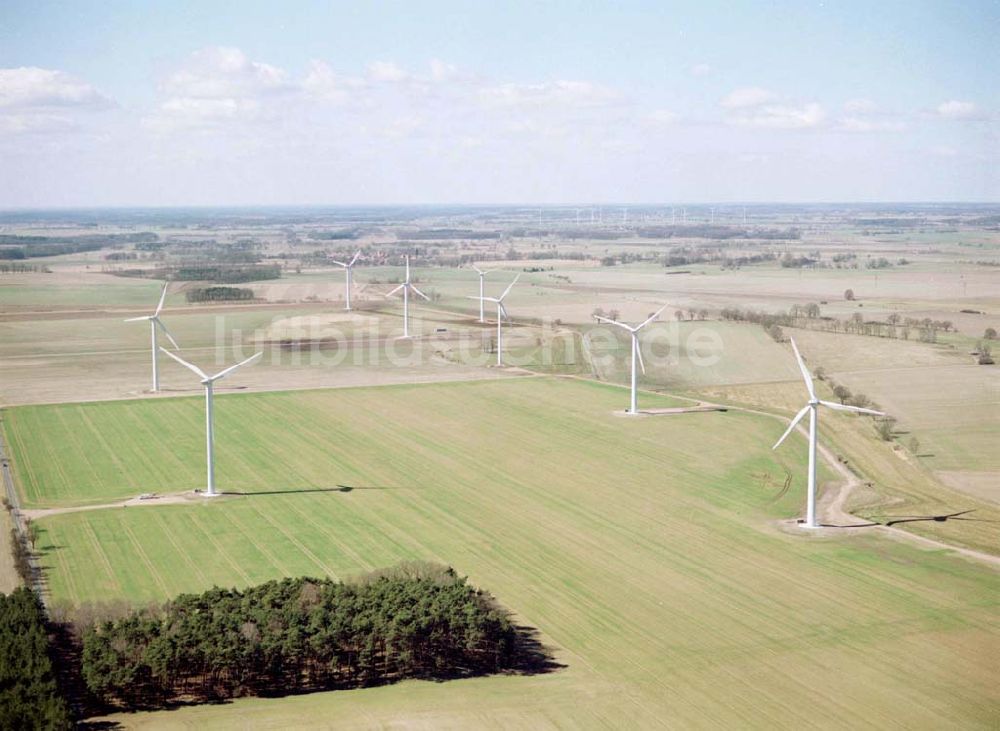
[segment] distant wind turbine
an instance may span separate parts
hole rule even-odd
[[[182,359],[178,356],[162,348],[164,353],[192,371],[202,379],[201,383],[205,386],[206,408],[206,440],[207,484],[206,497],[213,497],[217,495],[214,482],[213,427],[213,385],[215,381],[219,380],[239,368],[261,358],[263,352],[259,352],[235,365],[229,367],[212,376],[208,375],[198,367]]]
[[[406,267],[405,279],[404,282],[385,295],[389,297],[401,290],[403,291],[404,313],[404,338],[410,338],[408,323],[409,319],[408,315],[409,311],[409,293],[411,291],[428,301],[431,299],[413,285],[410,280],[410,273],[409,256],[405,257]]]
[[[633,327],[619,321],[595,315],[595,320],[623,328],[629,332],[631,337],[631,386],[630,407],[627,413],[633,415],[637,414],[637,363],[645,374],[645,369],[639,345],[639,332],[647,325],[656,319],[668,305],[665,305],[640,324]]]
[[[473,269],[479,274],[479,292],[480,308],[479,323],[485,323],[484,310],[484,279],[486,275],[497,270],[481,270],[477,267],[473,265]]]
[[[820,404],[836,410],[868,414],[878,416],[885,416],[883,412],[821,400],[816,396],[812,378],[797,348],[793,338],[791,344],[808,391],[809,401],[796,415],[785,432],[772,448],[776,449],[785,440],[807,413],[809,414],[808,476],[806,528],[815,528],[819,527],[816,521],[816,459],[818,428],[818,408]]]
[[[345,282],[346,286],[345,293],[345,310],[351,311],[351,291],[353,276],[353,267],[362,253],[359,249],[352,259],[347,263],[336,260],[330,260],[334,263],[344,268],[345,272]]]
[[[483,297],[468,297],[472,299],[479,299],[481,303],[486,301],[495,303],[497,306],[497,365],[502,367],[502,319],[510,320],[506,310],[503,304],[504,300],[518,280],[521,274],[518,274],[499,297],[495,298]]]
[[[173,345],[176,350],[179,347],[177,343],[159,318],[160,313],[164,305],[165,299],[167,293],[168,283],[164,282],[159,302],[153,314],[149,316],[144,316],[126,319],[125,322],[144,321],[149,321],[150,325],[151,339],[152,367],[152,392],[158,392],[159,388],[158,363],[157,327],[161,328],[166,336]]]

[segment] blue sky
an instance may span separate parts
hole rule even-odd
[[[997,200],[1000,196],[998,165],[1000,6],[997,2],[655,3],[503,3],[5,2],[0,7],[0,163],[0,206],[506,202],[531,203],[878,200]]]

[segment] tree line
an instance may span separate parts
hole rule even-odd
[[[891,313],[883,320],[867,319],[860,313],[855,313],[849,318],[842,319],[821,315],[820,304],[810,303],[803,305],[794,305],[786,312],[769,313],[757,310],[734,307],[721,308],[720,315],[723,320],[752,322],[761,324],[773,337],[780,332],[780,327],[791,327],[908,340],[913,337],[923,342],[936,343],[939,330],[948,333],[956,329],[951,321],[940,321],[929,318],[921,319],[901,316],[897,313]]]
[[[0,594],[0,729],[68,729],[72,727],[68,705],[60,693],[52,660],[49,654],[49,641],[44,610],[36,595],[29,589],[22,587],[8,595]]]
[[[203,281],[230,284],[276,279],[281,278],[281,265],[277,264],[257,265],[253,264],[243,265],[188,264],[175,267],[160,267],[152,269],[131,268],[127,269],[107,269],[106,271],[117,276],[179,281]]]
[[[8,260],[0,261],[0,273],[51,273],[52,269],[45,265],[27,264]]]
[[[307,578],[282,579],[241,590],[214,588],[201,594],[184,594],[158,608],[135,611],[120,619],[100,622],[82,631],[82,676],[89,690],[104,702],[129,708],[158,707],[180,699],[206,700],[250,695],[372,685],[408,678],[448,678],[497,672],[517,666],[519,654],[518,633],[509,616],[490,594],[472,587],[450,567],[409,563],[349,582]]]
[[[241,288],[222,286],[213,286],[211,287],[201,287],[189,289],[185,292],[186,301],[190,303],[210,302],[219,301],[246,301],[255,299],[255,294],[253,290],[248,288]]]
[[[133,234],[90,234],[64,237],[52,236],[27,236],[8,234],[0,234],[0,260],[18,260],[37,257],[46,257],[79,253],[98,250],[106,246],[157,240],[156,234],[145,232]]]

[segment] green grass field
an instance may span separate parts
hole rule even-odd
[[[783,426],[775,419],[732,411],[630,419],[614,414],[627,403],[624,389],[568,379],[531,378],[512,381],[224,396],[216,400],[221,489],[254,493],[192,504],[87,511],[42,517],[40,545],[53,601],[156,600],[213,585],[242,585],[286,574],[347,574],[412,558],[449,562],[539,630],[565,668],[546,676],[489,678],[441,684],[410,682],[393,687],[258,700],[118,718],[127,725],[284,727],[323,724],[341,727],[638,727],[667,726],[990,727],[1000,701],[995,622],[998,595],[995,571],[941,551],[928,551],[868,534],[810,538],[784,533],[774,522],[801,509],[804,441],[796,435],[789,450],[769,450]],[[25,494],[35,505],[92,503],[147,490],[183,489],[201,484],[202,405],[197,398],[8,409],[4,423]],[[785,468],[797,475],[791,491],[778,499]],[[643,395],[647,405],[673,405],[667,398]]]

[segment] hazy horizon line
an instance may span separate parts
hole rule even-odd
[[[0,214],[51,211],[65,212],[80,211],[126,210],[228,210],[295,209],[337,209],[364,208],[373,209],[426,208],[505,208],[528,209],[591,209],[605,207],[614,209],[631,208],[709,207],[817,206],[1000,206],[1000,200],[968,200],[884,200],[862,201],[858,200],[760,201],[713,201],[635,202],[545,203],[477,203],[459,202],[437,203],[259,203],[221,204],[121,204],[60,206],[56,205],[0,206]]]

